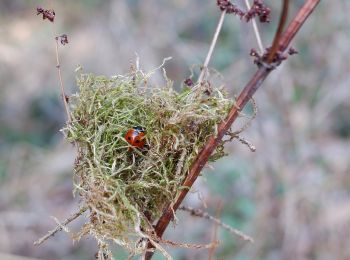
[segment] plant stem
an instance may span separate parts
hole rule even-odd
[[[277,31],[274,38],[271,49],[270,49],[267,60],[269,64],[270,63],[273,61],[273,60],[277,51],[280,50],[279,47],[280,38],[281,38],[283,31],[283,29],[287,20],[288,14],[289,4],[289,0],[284,0],[283,3],[282,11],[280,17],[279,23],[278,26]]]
[[[263,55],[264,51],[264,49],[261,38],[257,24],[256,19],[254,18],[252,19],[252,23],[254,31],[254,32],[257,42],[259,49],[260,55]],[[250,5],[249,0],[245,0],[245,4],[246,4],[248,10],[250,10],[251,6]]]
[[[69,111],[68,104],[66,100],[65,92],[64,88],[61,74],[60,63],[58,51],[58,39],[56,36],[55,43],[56,60],[57,64],[56,66],[58,73],[59,80],[61,91],[61,93],[65,109],[67,115],[68,123],[72,122],[71,121],[70,113]]]
[[[203,80],[206,75],[209,63],[213,52],[218,38],[220,32],[223,24],[226,12],[226,10],[225,10],[223,11],[222,12],[219,21],[217,25],[216,30],[213,37],[208,53],[202,68],[201,67],[201,72],[197,83],[201,84]]]

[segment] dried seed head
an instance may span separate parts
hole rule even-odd
[[[299,53],[295,48],[291,47],[290,47],[288,51],[288,54],[291,55],[298,54]]]
[[[259,55],[257,51],[255,50],[257,49],[252,48],[250,52],[250,56],[255,57],[259,57]]]
[[[235,5],[233,4],[228,0],[217,0],[217,4],[221,11],[226,11],[227,14],[231,14],[238,15],[241,19],[244,18],[246,22],[249,22],[252,18],[257,17],[259,17],[259,21],[262,23],[266,23],[270,22],[270,15],[271,9],[264,4],[262,0],[254,0],[254,2],[251,8],[246,12],[245,12]]]
[[[217,0],[217,4],[219,7],[221,11],[226,11],[226,13],[230,14],[234,14],[240,16],[241,19],[245,14],[245,12],[240,9],[235,5],[233,4],[228,0]]]
[[[187,78],[186,80],[185,78],[184,84],[189,87],[192,87],[194,84],[191,78]]]
[[[45,9],[39,6],[37,8],[37,15],[38,15],[42,14],[43,20],[47,19],[51,22],[54,22],[55,14],[54,10],[50,9],[49,11],[49,9]]]
[[[58,41],[59,40],[61,41],[59,42],[63,45],[68,44],[68,36],[65,34],[63,34],[54,38]]]
[[[254,2],[252,6],[248,12],[246,13],[245,18],[247,22],[249,21],[256,16],[259,17],[259,21],[262,23],[266,23],[270,22],[270,17],[271,9],[264,4],[262,0],[254,0]]]

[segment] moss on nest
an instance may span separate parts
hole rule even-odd
[[[217,124],[223,120],[232,104],[232,100],[227,99],[221,87],[215,87],[207,85],[196,86],[191,89],[186,87],[179,93],[173,90],[170,80],[163,87],[152,86],[147,82],[150,76],[138,71],[124,76],[107,77],[90,74],[81,74],[77,81],[79,92],[70,99],[70,104],[72,121],[64,130],[68,140],[77,144],[79,154],[75,163],[75,188],[82,199],[81,204],[90,210],[90,222],[84,226],[84,233],[93,234],[99,241],[112,240],[134,252],[139,245],[138,241],[150,228],[150,224],[160,216],[165,205],[174,200],[181,189],[181,185],[189,170],[191,164],[211,134],[215,133]],[[143,149],[133,148],[126,142],[125,133],[134,126],[143,126],[146,130],[146,145]],[[212,161],[224,155],[222,144],[212,156]]]

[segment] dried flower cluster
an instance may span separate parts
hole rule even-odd
[[[290,47],[288,51],[288,54],[291,55],[298,54],[298,52],[295,48],[291,47]]]
[[[39,6],[37,8],[37,15],[38,15],[42,14],[43,20],[47,19],[52,22],[54,22],[55,15],[55,11],[52,9],[45,9]],[[62,45],[65,45],[69,43],[67,34],[63,34],[59,36],[56,36],[55,39],[57,41],[59,40]]]
[[[194,84],[193,80],[190,78],[188,78],[184,80],[184,85],[188,86],[189,87],[193,86]]]
[[[265,66],[269,69],[273,69],[279,65],[280,65],[282,61],[286,60],[288,57],[288,55],[293,55],[298,53],[299,52],[292,47],[290,47],[287,52],[287,53],[279,51],[277,51],[271,63],[269,65],[267,62],[268,57],[271,50],[271,48],[266,48],[265,54],[261,55],[259,54],[255,48],[251,49],[250,54],[250,56],[254,57],[254,64],[255,64],[259,67]]]
[[[50,9],[49,11],[49,9],[45,9],[41,7],[37,7],[37,15],[38,15],[42,14],[43,20],[47,19],[51,22],[54,22],[55,14],[54,10]]]
[[[68,36],[66,34],[62,34],[62,35],[55,37],[56,41],[60,40],[60,43],[63,45],[70,43],[68,41]]]
[[[266,23],[270,22],[270,17],[271,9],[264,4],[262,0],[254,0],[253,4],[250,10],[246,13],[245,18],[247,22],[251,20],[251,19],[258,16],[261,23]]]
[[[254,0],[252,7],[246,12],[230,2],[229,0],[217,0],[217,4],[221,11],[226,11],[226,13],[231,14],[239,15],[242,20],[244,18],[248,23],[252,18],[257,17],[259,17],[259,21],[262,23],[266,23],[270,22],[270,17],[271,9],[264,4],[262,0]]]
[[[217,0],[217,4],[219,7],[221,11],[226,11],[226,13],[230,14],[234,14],[240,16],[240,18],[242,18],[244,17],[246,13],[235,5],[233,4],[228,0]]]

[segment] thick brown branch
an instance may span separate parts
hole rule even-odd
[[[226,119],[219,125],[217,136],[212,136],[203,148],[193,163],[189,173],[184,182],[183,186],[189,187],[181,192],[174,203],[166,207],[155,228],[156,234],[160,237],[162,236],[169,223],[173,218],[173,213],[177,210],[180,205],[200,173],[212,153],[234,121],[235,121],[239,113],[261,85],[271,71],[261,66],[239,95],[237,102],[231,109]],[[320,1],[321,0],[307,0],[303,6],[289,25],[279,41],[278,48],[279,51],[285,51],[291,41],[295,35],[307,18],[309,16]],[[153,252],[147,252],[144,259],[148,260],[152,258]],[[151,243],[147,247],[152,248]]]
[[[307,0],[303,6],[298,12],[294,18],[285,31],[279,42],[279,50],[283,51],[287,49],[288,46],[298,31],[306,20],[316,7],[319,4],[320,0]]]

